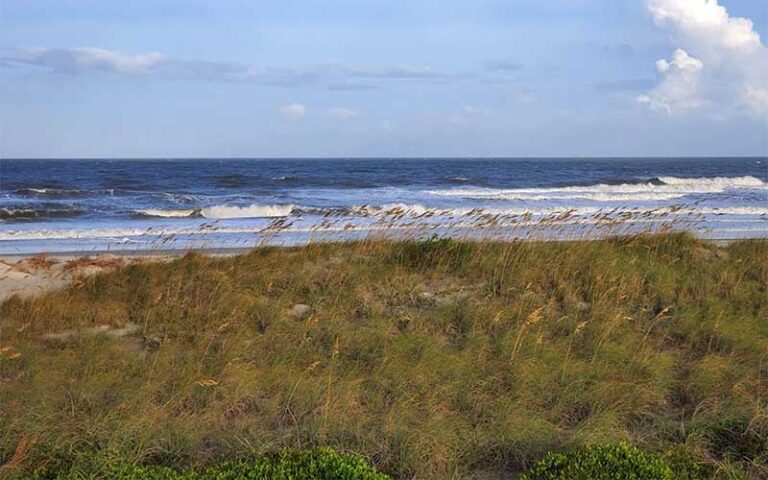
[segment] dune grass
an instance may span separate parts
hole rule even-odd
[[[11,298],[0,307],[0,459],[6,474],[97,456],[117,461],[183,469],[286,448],[305,449],[320,446],[357,454],[394,478],[515,478],[547,454],[587,445],[626,441],[651,453],[681,451],[711,468],[715,478],[768,478],[768,241],[740,241],[721,247],[680,233],[571,243],[429,241],[322,243],[293,248],[262,248],[230,258],[190,254],[169,263],[131,265],[77,282],[71,288],[28,300]]]

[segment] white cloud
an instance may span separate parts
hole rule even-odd
[[[330,108],[325,113],[330,117],[340,120],[347,120],[355,118],[359,116],[359,113],[356,111],[351,109],[338,107]]]
[[[307,107],[300,103],[294,103],[287,105],[280,108],[280,114],[285,118],[292,120],[297,120],[301,119],[305,117],[307,113]]]
[[[655,22],[661,26],[670,25],[677,29],[679,34],[688,39],[701,44],[706,48],[725,49],[755,50],[762,47],[759,35],[754,30],[751,20],[744,18],[734,18],[730,17],[725,7],[719,5],[717,0],[648,0],[648,7],[654,17]]]
[[[672,113],[708,103],[733,106],[745,106],[758,113],[768,112],[768,49],[762,42],[751,21],[746,18],[731,17],[724,6],[719,5],[717,0],[645,0],[657,26],[670,29],[673,40],[682,47],[677,49],[671,61],[659,60],[656,65],[662,80],[649,94],[639,97],[639,101],[652,107]]]
[[[656,66],[659,73],[663,74],[663,79],[659,85],[646,95],[641,95],[638,99],[641,103],[648,104],[653,110],[663,110],[670,114],[687,110],[699,106],[701,102],[699,95],[699,86],[703,63],[699,59],[692,57],[685,51],[681,49],[676,49],[670,62],[664,59],[657,60]]]
[[[60,48],[28,47],[24,48],[0,48],[0,66],[33,67],[52,73],[63,74],[84,74],[102,72],[118,74],[151,74],[160,76],[248,83],[286,87],[319,86],[335,90],[349,90],[372,89],[388,82],[419,82],[442,83],[458,80],[464,76],[432,70],[427,67],[420,68],[404,66],[369,68],[362,69],[340,64],[318,64],[287,68],[283,67],[232,62],[187,59],[170,57],[157,52],[129,53],[94,47]]]
[[[133,54],[125,53],[99,48],[84,47],[80,48],[56,49],[34,47],[30,48],[19,49],[9,58],[4,55],[5,61],[40,66],[57,73],[76,73],[92,71],[103,71],[127,74],[138,74],[150,72],[167,61],[167,57],[160,53],[156,52]]]

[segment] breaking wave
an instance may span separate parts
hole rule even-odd
[[[139,210],[134,213],[138,216],[145,217],[178,218],[197,218],[220,219],[247,218],[269,218],[290,216],[294,209],[294,205],[262,205],[254,204],[247,206],[232,206],[224,205],[214,206],[192,209],[149,209]]]
[[[706,178],[708,177],[694,178],[666,177],[659,177],[658,180],[664,184],[668,185],[691,186],[700,186],[709,185],[718,186],[726,188],[737,188],[764,187],[767,185],[764,181],[752,176],[743,176],[739,177],[716,177]]]
[[[679,199],[690,195],[719,193],[736,189],[768,189],[768,185],[760,179],[750,176],[738,177],[691,178],[661,177],[640,183],[600,184],[585,186],[572,186],[545,188],[496,189],[479,187],[471,188],[456,188],[441,190],[431,190],[424,192],[431,195],[486,200],[583,200],[603,202],[620,201],[662,201]]]
[[[487,225],[491,228],[508,226],[565,225],[569,224],[585,226],[618,219],[627,224],[640,223],[650,223],[677,219],[698,221],[701,215],[713,215],[758,216],[758,219],[734,219],[733,222],[743,223],[741,230],[748,228],[763,234],[768,233],[768,207],[736,207],[714,208],[678,207],[611,209],[602,209],[598,207],[565,208],[557,207],[534,209],[515,208],[495,209],[468,208],[448,209],[429,209],[419,205],[393,204],[378,206],[359,206],[354,209],[359,217],[355,221],[353,209],[348,210],[347,216],[340,218],[340,222],[334,222],[324,225],[316,219],[306,218],[286,228],[286,232],[337,231],[371,231],[425,226],[457,228],[483,228],[483,217],[489,215],[502,222]],[[214,226],[207,224],[153,227],[149,226],[119,226],[104,228],[25,229],[0,231],[0,241],[52,239],[108,239],[115,241],[128,238],[141,238],[149,241],[160,240],[167,236],[192,235],[200,239],[210,234],[226,235],[259,233],[270,229],[271,221],[254,223],[224,223]],[[401,222],[376,222],[375,217],[410,217]],[[424,221],[412,224],[410,218],[419,217]],[[732,220],[718,218],[717,222],[728,222]],[[371,221],[364,221],[361,217],[371,217]]]

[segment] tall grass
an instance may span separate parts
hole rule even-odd
[[[95,454],[124,461],[180,467],[201,466],[231,458],[283,448],[328,447],[365,456],[395,478],[463,478],[483,475],[505,479],[524,471],[550,451],[561,451],[582,445],[625,440],[654,452],[680,448],[713,466],[719,478],[766,478],[768,471],[768,242],[745,241],[719,246],[678,234],[614,238],[587,242],[460,242],[449,240],[316,243],[294,248],[265,247],[231,258],[189,254],[172,262],[121,266],[114,272],[83,279],[70,288],[28,300],[10,298],[0,309],[0,462],[19,469],[69,461]],[[138,332],[120,336],[106,333],[126,325],[139,325]],[[296,303],[310,306],[306,315],[293,312]],[[64,331],[72,333],[66,337],[45,335]]]

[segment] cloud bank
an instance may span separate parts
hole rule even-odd
[[[719,5],[717,0],[645,0],[657,26],[670,30],[673,41],[679,45],[670,59],[659,59],[656,66],[660,76],[660,81],[657,86],[637,99],[653,109],[665,111],[671,114],[683,112],[707,104],[726,105],[747,108],[758,114],[768,114],[768,48],[762,42],[751,20],[745,18],[731,17],[724,6]]]
[[[40,67],[54,72],[71,74],[89,71],[97,71],[133,74],[150,73],[157,67],[166,63],[168,59],[161,53],[155,52],[136,54],[128,54],[100,48],[87,47],[63,49],[33,47],[27,48],[15,49],[1,53],[0,60],[7,64],[23,64]]]
[[[374,88],[382,82],[395,81],[429,82],[438,83],[461,79],[461,75],[445,73],[426,67],[392,66],[377,68],[354,68],[343,65],[323,64],[289,68],[224,62],[192,60],[173,58],[158,52],[136,53],[126,53],[108,49],[91,47],[61,48],[27,47],[0,50],[0,64],[9,67],[34,67],[49,73],[74,75],[81,74],[106,73],[126,75],[149,75],[238,82],[287,87],[315,85],[337,90],[354,90]]]

